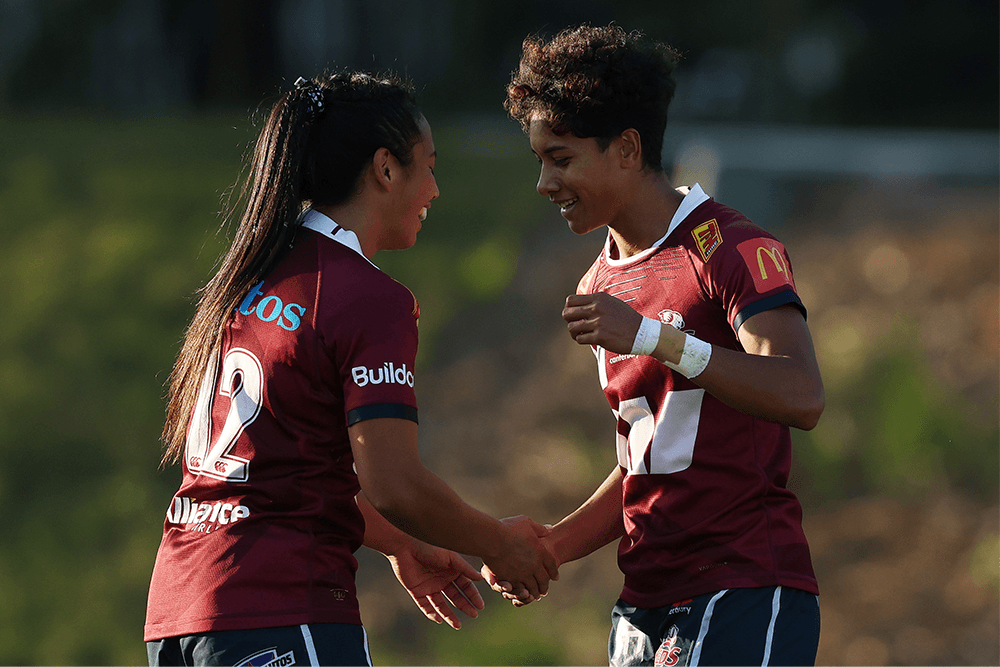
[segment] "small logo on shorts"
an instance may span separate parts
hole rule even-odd
[[[288,667],[296,664],[294,656],[294,650],[279,656],[276,648],[272,648],[257,653],[237,663],[235,667]]]
[[[690,614],[692,609],[691,604],[694,599],[690,599],[675,603],[674,603],[668,613],[668,617],[680,613]]]
[[[679,665],[687,664],[687,657],[684,653],[684,648],[685,642],[682,640],[678,641],[678,627],[673,625],[659,648],[656,652],[654,662],[655,667],[675,667]]]

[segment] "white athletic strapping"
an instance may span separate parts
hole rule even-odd
[[[654,352],[659,340],[661,325],[659,321],[644,316],[641,322],[634,339],[631,351],[631,355],[650,355]]]
[[[663,362],[666,366],[690,379],[698,376],[707,367],[712,353],[712,345],[709,343],[689,334],[685,334],[685,343],[679,363]]]

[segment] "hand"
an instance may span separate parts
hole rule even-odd
[[[549,580],[558,579],[558,566],[551,550],[541,541],[551,533],[551,526],[542,526],[524,516],[503,519],[502,524],[508,529],[506,542],[508,549],[499,557],[495,559],[484,558],[484,573],[488,572],[494,579],[490,582],[495,590],[501,590],[495,582],[503,582],[510,590],[504,591],[528,602],[541,597],[547,593]]]
[[[579,345],[597,345],[611,352],[630,355],[637,331],[642,321],[642,315],[620,300],[606,293],[568,296],[561,316],[568,322],[567,328],[570,334]]]
[[[488,566],[484,564],[481,570],[481,574],[494,591],[501,594],[504,598],[512,603],[516,607],[520,607],[528,605],[536,600],[523,585],[515,585],[505,581],[500,581],[492,570]],[[541,595],[541,597],[546,597],[547,593]]]
[[[416,542],[414,547],[388,557],[397,578],[426,617],[439,624],[443,621],[455,629],[460,629],[461,623],[457,614],[449,603],[469,617],[476,618],[479,610],[484,608],[484,601],[473,581],[482,579],[481,575],[457,553],[421,542]]]

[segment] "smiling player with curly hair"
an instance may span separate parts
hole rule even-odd
[[[796,291],[789,257],[782,243],[738,212],[715,201],[697,184],[676,189],[665,176],[660,157],[678,55],[672,48],[613,26],[568,28],[549,41],[531,37],[524,41],[521,62],[508,88],[506,109],[523,126],[541,168],[536,190],[557,205],[574,234],[608,227],[605,246],[561,312],[576,343],[593,347],[601,383],[616,421],[617,465],[591,498],[555,526],[545,541],[561,565],[618,540],[618,561],[626,579],[613,613],[608,655],[612,665],[722,664],[726,665],[813,664],[819,637],[818,589],[802,524],[800,503],[787,485],[791,462],[790,427],[813,429],[824,409],[824,392],[802,303]],[[485,570],[489,582],[519,605],[535,599]]]

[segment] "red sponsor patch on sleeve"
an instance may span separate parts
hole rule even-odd
[[[755,287],[759,293],[769,292],[784,285],[791,285],[794,289],[794,283],[784,246],[776,240],[768,238],[754,238],[738,244],[737,248],[743,257],[754,282]]]

